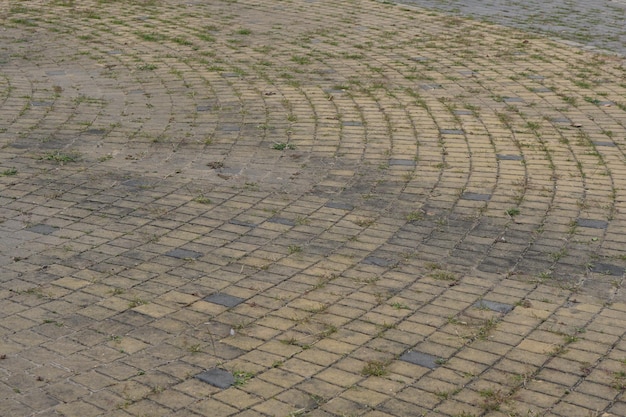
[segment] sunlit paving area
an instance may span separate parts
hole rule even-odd
[[[370,0],[126,0],[0,1],[0,416],[207,417],[618,417],[626,415],[626,66],[619,47],[621,33],[596,43],[592,35],[563,39],[529,28],[500,24],[423,5]]]

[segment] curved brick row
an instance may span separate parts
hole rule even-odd
[[[259,3],[244,1],[202,2],[58,2],[16,5],[6,10],[0,57],[0,261],[2,290],[0,415],[249,415],[374,416],[585,415],[598,411],[623,416],[623,277],[624,147],[626,108],[623,62],[617,57],[582,52],[531,34],[411,8],[376,2],[272,1]]]

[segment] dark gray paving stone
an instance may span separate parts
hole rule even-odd
[[[333,94],[333,95],[345,93],[347,91],[343,89],[325,89],[324,92],[328,94]]]
[[[221,305],[227,307],[233,307],[241,303],[246,300],[241,298],[227,294],[221,293],[215,293],[208,296],[203,299],[203,300],[211,303]]]
[[[129,251],[124,253],[124,256],[128,258],[140,260],[144,261],[148,261],[155,258],[156,256],[154,253],[141,251],[139,250],[131,250]]]
[[[213,368],[196,375],[195,377],[201,381],[222,389],[226,389],[233,385],[235,381],[234,376],[229,372],[225,370],[217,368]]]
[[[465,200],[480,201],[489,201],[492,195],[488,194],[474,193],[470,192],[466,192],[460,197]]]
[[[123,186],[136,189],[146,188],[150,187],[154,185],[152,181],[145,179],[137,178],[139,179],[130,179],[121,183]]]
[[[523,157],[520,155],[512,155],[498,154],[497,157],[498,160],[506,160],[519,161],[523,160]]]
[[[236,132],[240,131],[240,125],[230,124],[223,124],[225,125],[221,125],[218,130],[222,132]]]
[[[64,143],[56,140],[58,139],[54,138],[50,138],[50,140],[41,144],[40,147],[43,150],[56,150],[65,149],[66,147]]]
[[[503,100],[506,103],[522,103],[524,100],[522,98],[518,97],[504,97]]]
[[[473,115],[473,112],[469,110],[454,110],[454,114],[457,115]]]
[[[578,219],[577,221],[577,225],[581,227],[591,228],[598,229],[606,229],[608,225],[608,222],[603,220],[585,219]]]
[[[493,311],[499,312],[505,314],[511,311],[514,307],[513,305],[491,301],[486,300],[482,300],[474,304],[474,307],[483,309],[486,308]]]
[[[419,88],[426,91],[431,90],[441,89],[444,87],[440,84],[423,84],[419,85]]]
[[[440,134],[451,135],[464,135],[465,132],[463,130],[459,129],[440,129]]]
[[[343,123],[342,121],[342,126],[363,126],[363,123],[359,121],[344,121]]]
[[[412,167],[416,165],[416,163],[414,159],[390,159],[388,163],[390,167],[391,166],[410,166]]]
[[[202,253],[197,252],[195,251],[178,248],[168,251],[165,255],[167,256],[180,259],[196,259],[202,256]]]
[[[593,143],[595,146],[612,147],[617,147],[617,146],[614,142],[604,141],[593,141]]]
[[[21,140],[23,141],[17,141],[10,144],[10,147],[12,148],[19,149],[23,149],[30,148],[33,146],[32,145],[29,141],[25,141]]]
[[[603,263],[597,263],[599,264],[594,264],[592,268],[592,272],[606,275],[617,276],[621,276],[624,274],[625,268],[616,265]]]
[[[384,258],[373,256],[369,256],[365,258],[364,258],[362,262],[362,263],[366,264],[379,266],[384,267],[388,267],[396,264],[396,261]]]
[[[229,222],[230,224],[247,227],[252,228],[254,228],[258,225],[251,223],[242,221],[235,219],[231,219]]]
[[[284,218],[280,217],[273,217],[267,220],[269,221],[267,222],[274,223],[290,226],[295,226],[295,222],[289,219]]]
[[[47,101],[31,101],[31,106],[36,107],[42,107],[51,106],[55,103]]]
[[[350,204],[336,201],[331,201],[327,203],[326,202],[325,207],[337,209],[340,209],[349,211],[353,210],[354,206]]]
[[[102,135],[106,133],[106,130],[102,129],[89,129],[84,132],[84,133],[92,135]]]
[[[439,358],[435,356],[428,354],[412,350],[410,350],[405,353],[398,358],[402,361],[407,362],[421,366],[431,369],[435,369],[439,366],[437,362]]]
[[[488,257],[478,265],[477,269],[484,272],[497,273],[503,273],[509,270],[514,266],[516,261],[513,259]]]
[[[26,228],[26,230],[32,232],[44,235],[49,235],[55,232],[58,228],[53,226],[42,224],[39,224]]]

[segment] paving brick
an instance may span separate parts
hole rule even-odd
[[[563,416],[574,413],[578,413],[584,410],[585,411],[590,412],[588,411],[595,412],[591,408],[581,407],[580,406],[565,402],[561,402],[552,409],[552,413],[556,416]]]
[[[63,404],[56,407],[56,411],[63,415],[70,416],[96,416],[101,414],[102,410],[92,405],[80,402],[74,402],[67,404]]]
[[[228,389],[218,393],[212,396],[216,399],[224,403],[232,406],[236,408],[240,408],[245,409],[250,407],[260,402],[262,400],[255,396],[241,391],[236,389]]]
[[[74,401],[88,394],[88,390],[85,388],[74,383],[56,383],[46,388],[46,391],[52,396],[62,402],[67,403]]]
[[[315,378],[346,388],[352,386],[361,380],[362,376],[358,373],[347,372],[339,369],[334,369],[330,369],[324,370],[317,374]]]
[[[206,399],[195,403],[190,406],[188,409],[200,415],[205,416],[211,416],[209,415],[224,417],[235,414],[237,409],[229,406],[221,402],[211,399]]]
[[[146,412],[151,415],[158,416],[166,416],[171,413],[171,409],[156,403],[150,399],[143,399],[131,405],[129,405],[127,409],[129,413],[134,414],[141,412]]]
[[[196,375],[196,378],[203,382],[204,382],[222,389],[230,387],[235,381],[234,376],[229,372],[225,370],[217,368],[213,368],[202,372]]]

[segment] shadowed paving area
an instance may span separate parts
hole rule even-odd
[[[0,8],[0,416],[236,416],[499,417],[503,416],[626,416],[625,272],[626,268],[626,68],[620,56],[581,49],[532,33],[389,2],[305,0],[131,1],[15,1]]]
[[[491,0],[487,1],[479,0],[397,0],[396,2],[435,10],[456,15],[490,22],[545,34],[593,48],[597,48],[626,56],[626,0],[571,0],[567,1],[553,0]]]

